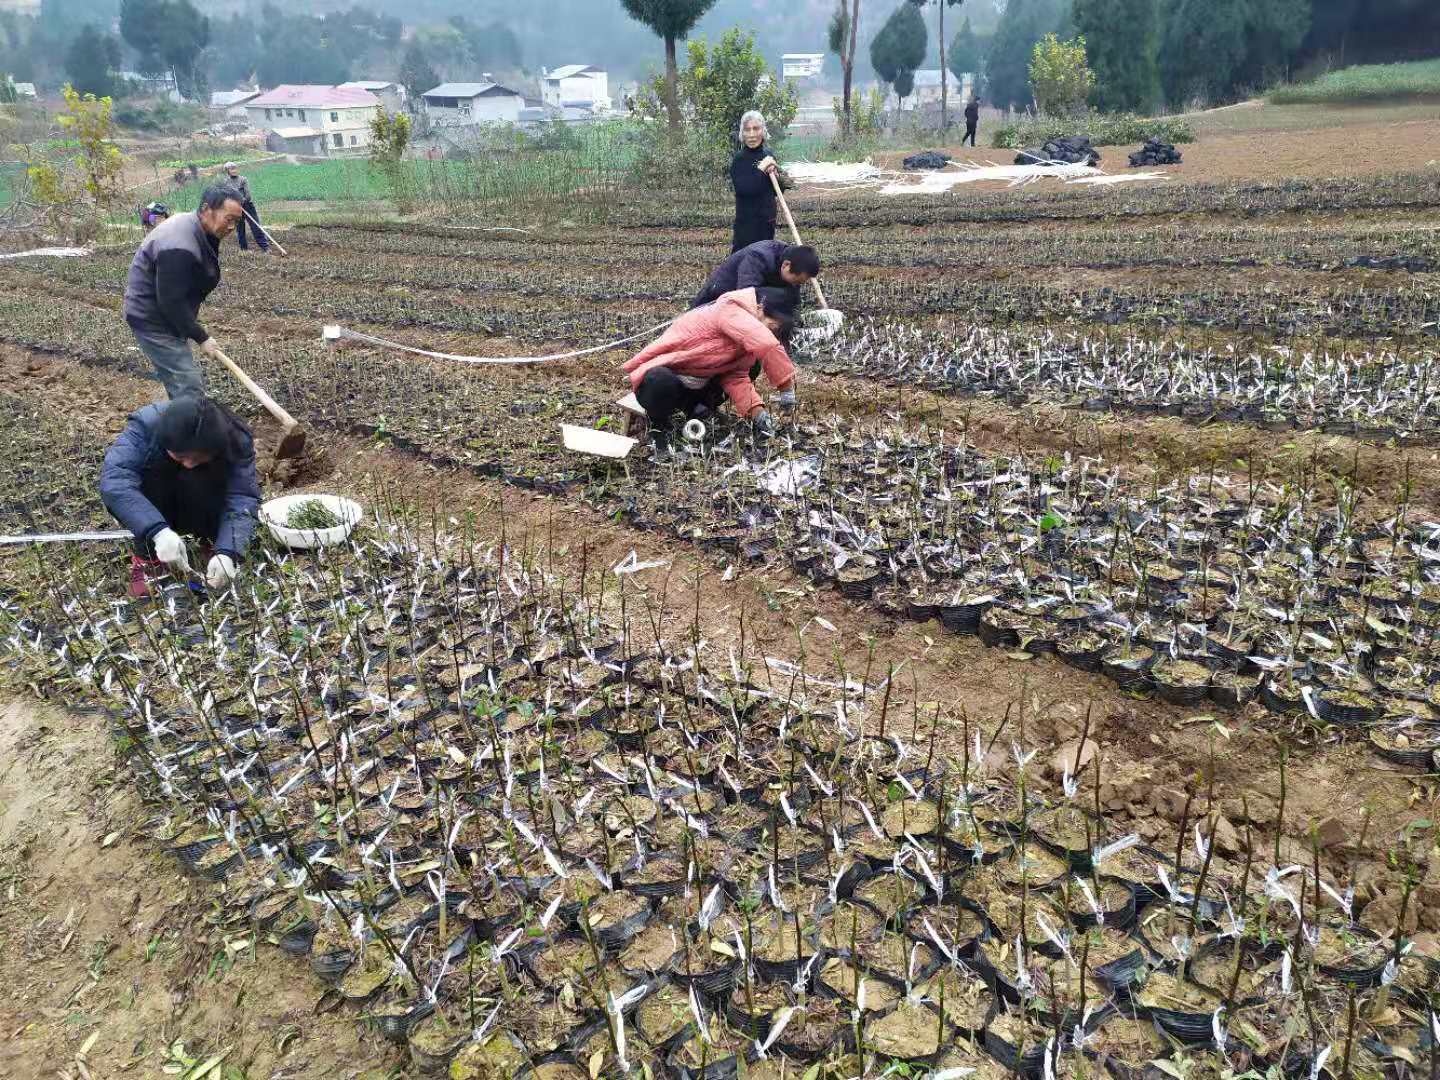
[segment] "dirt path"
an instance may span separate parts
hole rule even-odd
[[[177,1040],[195,1062],[225,1051],[226,1077],[360,1077],[369,1067],[399,1058],[396,1051],[363,1032],[350,1017],[315,1017],[316,981],[303,964],[250,937],[245,927],[215,925],[209,887],[184,878],[149,838],[149,814],[118,764],[101,718],[22,699],[0,699],[0,1075],[10,1078],[159,1077]]]
[[[1377,110],[1374,119],[1355,120],[1342,126],[1326,124],[1319,115],[1301,116],[1288,122],[1305,125],[1293,128],[1266,128],[1257,115],[1250,130],[1219,128],[1211,122],[1198,125],[1197,142],[1181,146],[1183,164],[1153,168],[1179,182],[1206,183],[1371,176],[1423,168],[1440,156],[1440,109],[1432,109],[1428,116],[1409,111],[1395,112],[1396,120]],[[1011,164],[1015,152],[989,147],[976,148],[940,147],[957,161],[976,164]],[[1139,144],[1102,148],[1102,169],[1121,174],[1128,168],[1127,153],[1139,148]],[[874,162],[884,168],[899,168],[904,152],[877,155]],[[1003,184],[974,184],[976,189],[1003,190]]]

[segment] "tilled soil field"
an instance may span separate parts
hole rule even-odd
[[[847,331],[801,350],[803,407],[768,445],[727,424],[675,463],[596,464],[559,448],[559,423],[616,423],[619,350],[556,366],[467,366],[319,335],[324,322],[442,352],[520,356],[632,335],[673,315],[720,252],[709,211],[650,208],[615,226],[515,237],[431,225],[302,227],[284,234],[292,258],[228,257],[206,321],[239,362],[315,431],[311,460],[266,468],[269,489],[314,486],[358,496],[370,513],[353,543],[319,556],[260,551],[235,590],[205,599],[179,587],[149,606],[117,603],[122,573],[115,551],[45,548],[0,560],[0,625],[10,682],[102,715],[148,808],[143,830],[214,894],[218,920],[278,953],[398,1068],[459,1076],[1025,1074],[1405,1075],[1431,1066],[1432,931],[1440,930],[1440,870],[1432,814],[1440,723],[1436,180],[1420,174],[1353,181],[894,201],[856,195],[797,204]],[[108,438],[153,385],[118,311],[128,252],[0,268],[0,409],[6,416],[0,527],[7,532],[103,525],[92,481]],[[217,370],[211,389],[249,416],[256,411]]]

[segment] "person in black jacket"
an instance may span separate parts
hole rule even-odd
[[[218,590],[235,577],[240,562],[253,537],[260,499],[253,440],[248,428],[224,406],[204,396],[188,395],[142,408],[130,416],[126,427],[105,455],[100,478],[100,498],[111,514],[135,536],[129,594],[137,599],[149,593],[151,580],[169,570],[182,579],[192,573],[183,534],[201,539],[207,585]]]
[[[736,209],[732,243],[732,254],[760,241],[774,239],[776,223],[776,200],[771,178],[773,172],[782,189],[789,189],[790,183],[766,145],[768,135],[763,114],[752,110],[743,115],[739,135],[742,147],[732,161],[730,175],[736,198]]]
[[[232,188],[213,187],[204,192],[197,212],[175,215],[156,227],[141,244],[129,268],[123,306],[124,315],[142,352],[150,359],[170,398],[205,393],[204,378],[193,358],[190,342],[195,342],[209,356],[216,346],[198,320],[199,308],[221,280],[219,248],[243,214],[242,205]]]
[[[782,290],[789,299],[784,311],[793,316],[799,301],[801,287],[820,274],[820,259],[813,248],[788,244],[783,241],[770,240],[754,243],[730,256],[710,274],[705,283],[690,304],[691,309],[710,303],[726,293],[750,287]]]
[[[962,147],[968,139],[973,149],[976,144],[976,136],[978,128],[979,110],[979,103],[978,98],[972,97],[964,110],[966,129],[965,135],[961,140]]]

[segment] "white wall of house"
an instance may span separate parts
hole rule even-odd
[[[557,107],[576,102],[587,102],[593,104],[608,104],[610,100],[608,88],[608,72],[593,70],[564,78],[546,78],[542,80],[542,99],[546,105]]]
[[[333,107],[263,107],[247,106],[246,111],[251,125],[265,130],[302,127],[314,128],[323,141],[327,154],[363,150],[370,145],[370,121],[377,114],[378,106],[349,106]]]
[[[496,94],[457,99],[454,106],[439,104],[428,96],[425,100],[425,114],[436,124],[451,126],[473,126],[498,123],[518,123],[525,100],[519,95]]]

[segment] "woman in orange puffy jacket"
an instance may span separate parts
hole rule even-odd
[[[757,434],[770,435],[774,426],[751,379],[751,366],[757,362],[771,384],[780,392],[776,403],[787,409],[795,405],[795,369],[781,341],[788,339],[792,326],[783,291],[747,288],[725,294],[711,304],[691,310],[674,322],[665,333],[624,365],[631,386],[650,421],[657,451],[668,449],[668,431],[677,416],[705,418],[728,396],[740,416],[751,421]]]

